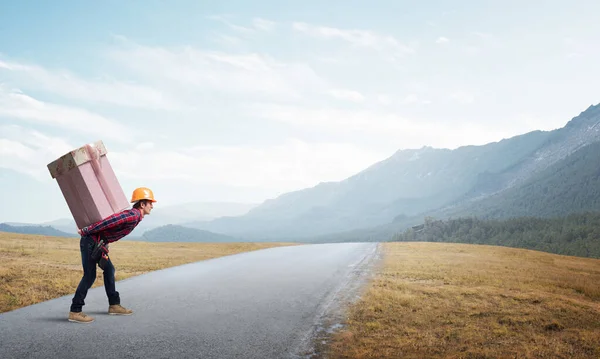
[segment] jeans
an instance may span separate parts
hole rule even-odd
[[[72,301],[70,310],[73,312],[81,312],[82,308],[85,304],[85,298],[89,289],[91,288],[96,279],[96,269],[97,263],[92,260],[91,255],[95,243],[91,236],[82,236],[80,242],[80,247],[83,271],[83,276],[78,286]],[[104,285],[109,304],[110,305],[120,304],[120,299],[119,294],[115,288],[115,269],[109,257],[109,258],[103,273]]]

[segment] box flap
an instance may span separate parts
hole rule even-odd
[[[52,178],[55,178],[68,171],[90,161],[91,159],[84,145],[67,153],[49,164],[47,166]],[[106,155],[107,151],[102,141],[100,140],[89,144],[93,149],[97,151],[99,156]]]

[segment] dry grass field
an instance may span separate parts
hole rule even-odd
[[[381,266],[360,300],[351,307],[346,325],[332,337],[328,358],[600,358],[600,260],[562,256],[514,248],[440,243],[384,243]]]
[[[430,243],[384,243],[381,262],[373,280],[366,289],[360,300],[350,307],[347,322],[341,330],[334,334],[326,351],[328,358],[553,358],[600,358],[600,260],[562,256],[520,249],[462,244]],[[64,238],[0,233],[0,313],[42,301],[73,293],[82,275],[78,238]],[[111,255],[117,270],[117,280],[164,268],[201,260],[270,247],[295,244],[279,243],[157,243],[121,241],[111,245]],[[102,271],[98,270],[95,287],[103,285]]]
[[[0,313],[6,312],[29,305],[74,293],[83,273],[79,248],[79,238],[64,238],[48,236],[28,235],[0,232]],[[122,240],[110,245],[110,255],[116,269],[116,281],[152,271],[183,264],[254,250],[295,244],[283,243],[156,243]],[[98,268],[96,281],[93,287],[103,286],[102,270]]]

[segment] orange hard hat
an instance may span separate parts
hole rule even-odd
[[[154,198],[153,192],[149,188],[143,187],[139,187],[134,190],[132,195],[131,202],[131,203],[135,203],[136,202],[143,199],[152,201],[153,202],[157,202]]]

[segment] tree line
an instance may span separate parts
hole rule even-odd
[[[392,236],[392,241],[411,241],[444,242],[478,244],[494,245],[529,249],[543,251],[557,254],[596,258],[600,258],[600,211],[590,211],[559,217],[548,218],[528,217],[520,217],[501,220],[497,219],[482,219],[475,217],[467,217],[444,220],[439,220],[429,217],[425,218],[424,223]]]

